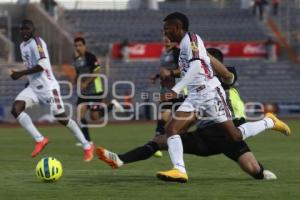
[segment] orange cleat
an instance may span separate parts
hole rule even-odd
[[[42,141],[38,142],[36,142],[34,151],[32,152],[31,157],[34,157],[38,155],[45,147],[48,143],[49,141],[47,137],[45,137]]]
[[[120,159],[116,153],[109,151],[106,149],[101,147],[97,147],[96,149],[96,153],[99,159],[103,161],[114,169],[119,168],[124,164]]]
[[[94,144],[91,144],[91,147],[88,149],[84,150],[84,160],[85,162],[89,162],[93,159],[94,155]]]

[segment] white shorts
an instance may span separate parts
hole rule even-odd
[[[200,94],[196,92],[191,92],[185,100],[177,110],[177,111],[188,112],[194,112],[197,114],[197,118],[201,121],[208,121],[216,123],[221,123],[227,121],[231,119],[231,113],[227,105],[226,100],[226,96],[224,91],[222,87],[218,87],[214,90],[212,90],[204,94]]]
[[[50,110],[53,115],[57,115],[62,113],[65,112],[64,106],[63,103],[60,92],[60,87],[58,86],[54,87],[54,89],[50,90],[42,90],[34,89],[29,86],[28,86],[19,93],[15,100],[24,101],[25,101],[26,105],[25,103],[26,108],[31,107],[35,105],[41,104],[48,105],[50,106]]]

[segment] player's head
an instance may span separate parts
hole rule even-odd
[[[173,42],[180,42],[183,37],[188,30],[189,28],[189,21],[187,17],[183,14],[179,12],[175,12],[170,14],[164,18],[164,34]]]
[[[223,56],[224,58],[223,54],[219,49],[215,48],[207,48],[207,50],[206,48],[207,52],[218,60],[223,63]]]
[[[34,36],[35,29],[34,24],[31,20],[25,19],[21,22],[20,29],[20,31],[23,41],[27,41],[28,40]]]
[[[77,54],[80,54],[78,55],[83,56],[85,54],[86,50],[86,44],[85,39],[81,37],[78,37],[74,39],[74,46]]]

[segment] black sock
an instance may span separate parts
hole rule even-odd
[[[91,140],[89,133],[89,131],[88,127],[80,127],[83,134],[86,140],[90,142]],[[86,119],[84,118],[85,119],[81,119],[81,122],[83,125],[87,125],[88,123]]]
[[[264,179],[264,174],[263,173],[264,169],[263,165],[259,162],[258,163],[260,167],[260,171],[256,174],[251,175],[256,179]]]
[[[158,144],[152,141],[149,142],[143,146],[138,147],[124,154],[118,155],[119,157],[125,164],[128,163],[134,162],[147,159],[151,157],[159,148]]]
[[[156,135],[163,135],[165,132],[165,127],[164,129],[166,122],[163,120],[157,120],[157,126],[155,131],[156,133]]]

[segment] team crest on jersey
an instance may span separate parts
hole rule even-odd
[[[39,44],[37,46],[39,54],[40,53],[44,53],[42,46]]]
[[[198,47],[196,43],[193,41],[192,40],[191,45],[192,51],[197,52],[198,51]]]

